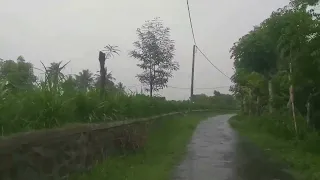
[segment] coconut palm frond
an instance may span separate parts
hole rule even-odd
[[[108,45],[104,47],[105,49],[101,51],[105,52],[106,56],[106,58],[109,58],[110,56],[114,57],[114,54],[121,55],[119,54],[120,50],[118,48],[118,46],[116,46]]]
[[[67,63],[62,66],[59,70],[61,70],[65,68],[71,61],[68,61]],[[62,61],[58,64],[60,65],[62,62]]]

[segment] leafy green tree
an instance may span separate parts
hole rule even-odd
[[[78,85],[78,84],[76,80],[72,75],[68,75],[67,77],[66,75],[65,81],[61,84],[63,92],[65,93],[63,94],[69,95],[73,95],[76,91],[77,93],[78,87],[77,89]]]
[[[296,119],[295,110],[296,104],[295,106],[294,92],[294,88],[295,84],[301,84],[305,82],[294,82],[299,79],[300,79],[298,73],[295,72],[302,69],[307,66],[307,69],[312,70],[313,68],[309,65],[313,64],[305,61],[308,60],[312,60],[308,52],[309,51],[308,44],[309,37],[312,33],[312,26],[313,24],[312,15],[302,10],[296,11],[290,10],[282,15],[282,21],[286,20],[287,24],[283,28],[283,32],[278,41],[278,48],[280,53],[280,57],[281,63],[285,68],[288,72],[290,84],[289,94],[290,96],[288,106],[290,103],[296,130],[297,131]],[[302,78],[306,76],[304,73]],[[297,64],[299,67],[298,69]]]
[[[124,87],[123,83],[119,82],[116,86],[117,90],[120,92],[124,93],[125,91],[125,85]]]
[[[291,0],[291,3],[296,6],[305,5],[303,4],[314,6],[318,4],[319,4],[319,0]]]
[[[297,112],[300,115],[306,116],[308,122],[318,116],[314,115],[311,119],[312,109],[320,108],[319,97],[320,91],[318,74],[320,73],[320,33],[319,15],[313,10],[307,10],[306,6],[301,5],[299,6],[293,3],[272,13],[270,17],[265,20],[237,42],[234,45],[231,49],[232,56],[235,60],[234,64],[235,72],[232,79],[235,84],[231,89],[236,97],[240,100],[245,102],[247,108],[252,109],[248,104],[252,104],[251,99],[253,98],[269,96],[269,107],[275,106],[279,109],[283,109],[280,107],[290,107],[294,121]],[[269,93],[265,90],[266,86],[266,81],[268,81],[269,87]],[[294,123],[297,132],[296,121]],[[274,102],[274,96],[277,102]],[[264,100],[262,100],[262,105],[264,104]]]
[[[277,56],[276,47],[272,45],[276,42],[274,42],[273,38],[270,38],[270,33],[266,27],[265,29],[263,24],[262,26],[256,27],[246,35],[239,39],[239,41],[234,44],[230,51],[231,53],[231,57],[235,59],[234,65],[236,69],[245,69],[248,73],[252,72],[256,72],[263,75],[268,81],[269,103],[269,112],[272,113],[273,96],[272,77],[276,73],[277,65]]]
[[[113,76],[111,71],[110,73],[106,73],[105,80],[105,85],[104,89],[109,91],[110,90],[115,88],[115,84],[114,81],[116,80]],[[101,80],[100,76],[97,76],[96,74],[94,85],[95,83],[95,87],[98,88],[101,86]]]
[[[34,85],[33,85],[36,80],[36,76],[34,74],[33,68],[33,64],[25,61],[26,60],[22,57],[24,56],[19,56],[16,62],[12,60],[7,60],[3,61],[3,59],[0,63],[0,78],[3,80],[8,81],[12,88],[19,90],[25,90],[33,88]]]
[[[236,97],[240,100],[241,108],[244,113],[251,114],[255,112],[256,113],[260,113],[261,109],[261,105],[262,106],[267,103],[263,95],[267,94],[267,88],[266,81],[263,75],[256,72],[248,71],[246,69],[242,68],[237,68],[236,73],[232,76],[231,80],[237,84],[233,85],[230,90],[234,93]],[[257,107],[254,110],[253,107]]]
[[[175,48],[174,41],[170,39],[170,28],[164,26],[162,22],[158,17],[154,19],[146,22],[142,27],[137,29],[138,41],[134,42],[135,49],[128,54],[133,57],[139,60],[140,64],[136,65],[144,71],[142,73],[137,75],[137,77],[141,83],[148,85],[148,88],[145,89],[150,92],[150,96],[152,96],[154,91],[158,91],[163,88],[167,86],[168,81],[173,75],[173,71],[179,70],[179,65],[177,61],[173,61]]]
[[[208,96],[204,94],[198,94],[194,95],[193,100],[194,103],[202,104],[212,106],[216,108],[227,109],[236,109],[237,107],[235,98],[232,95],[228,94],[223,94],[218,91],[214,91],[214,96]]]

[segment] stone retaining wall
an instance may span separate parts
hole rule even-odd
[[[161,117],[179,114],[180,113],[171,113],[167,114],[143,119],[123,121],[119,121],[111,123],[93,124],[74,124],[63,128],[22,133],[0,139],[0,180],[35,180],[58,179],[66,179],[71,172],[83,172],[89,169],[100,161],[108,159],[108,155],[127,150],[135,150],[144,146],[147,139],[147,135],[148,127],[153,120]]]

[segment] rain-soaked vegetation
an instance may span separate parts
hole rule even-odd
[[[42,63],[43,68],[36,68],[32,63],[27,61],[23,56],[19,56],[16,60],[8,60],[0,59],[0,135],[6,135],[18,132],[47,128],[59,127],[71,123],[95,123],[109,121],[146,117],[173,112],[178,112],[199,109],[226,109],[235,108],[235,100],[231,95],[227,95],[217,92],[211,97],[204,95],[195,96],[193,104],[189,100],[179,101],[170,101],[156,94],[159,90],[167,87],[168,80],[173,76],[173,72],[179,69],[179,64],[174,60],[174,42],[170,38],[170,29],[163,26],[162,22],[157,18],[151,21],[147,21],[141,28],[137,30],[138,40],[133,44],[137,47],[126,56],[131,56],[139,60],[139,66],[143,72],[136,76],[142,84],[138,86],[141,91],[133,92],[126,88],[124,84],[120,82],[116,83],[116,79],[112,76],[111,71],[107,72],[107,60],[111,60],[115,56],[122,55],[119,47],[108,45],[99,52],[99,57],[100,69],[96,75],[86,68],[77,74],[70,75],[62,73],[69,62],[54,62],[48,65]],[[153,57],[152,54],[157,54],[157,58],[143,58],[146,57]],[[150,27],[154,27],[151,34],[149,33]],[[158,47],[153,47],[155,42]],[[148,39],[151,41],[144,41]]]
[[[242,115],[237,117],[231,121],[231,124],[266,149],[287,162],[297,177],[303,179],[320,179],[319,170],[320,144],[319,146],[320,138],[320,80],[319,76],[320,72],[320,18],[318,1],[292,1],[290,4],[272,13],[270,17],[266,19],[237,41],[231,49],[231,53],[234,60],[235,73],[232,78],[235,84],[231,89],[240,103]]]

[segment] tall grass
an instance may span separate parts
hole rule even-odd
[[[265,114],[261,116],[244,116],[242,115],[238,116],[239,122],[244,125],[244,127],[251,129],[255,129],[258,131],[267,133],[271,134],[277,138],[280,138],[286,140],[297,140],[302,141],[307,139],[310,133],[314,133],[314,129],[308,128],[307,124],[304,118],[300,116],[297,117],[297,124],[298,128],[296,133],[292,118],[289,114],[285,113],[275,113],[271,115],[269,114]],[[231,123],[236,123],[238,122],[231,121]]]
[[[191,109],[198,109],[211,108],[207,105],[197,104],[192,104],[187,101],[169,101],[159,98],[152,98],[142,95],[136,94],[112,93],[108,93],[103,101],[100,99],[99,93],[95,90],[87,92],[60,93],[46,89],[37,88],[29,91],[11,93],[9,92],[5,92],[1,93],[0,110],[0,130],[2,135],[6,135],[19,132],[39,129],[59,127],[69,123],[95,123],[108,121],[123,120],[129,118],[135,118],[146,117],[166,113],[178,111],[185,111]]]

